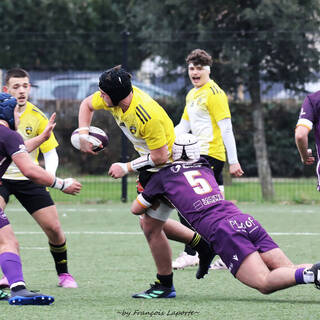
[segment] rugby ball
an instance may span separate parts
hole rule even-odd
[[[101,129],[97,127],[91,126],[89,128],[89,134],[86,139],[93,145],[92,150],[96,152],[103,150],[108,144],[109,140],[107,134]],[[77,130],[74,130],[71,136],[71,144],[78,150],[80,150],[79,128],[75,129]]]

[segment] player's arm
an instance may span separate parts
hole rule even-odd
[[[169,153],[167,145],[165,145],[157,149],[151,150],[149,154],[144,155],[130,162],[124,163],[116,163],[112,164],[109,170],[108,174],[112,177],[116,179],[122,177],[130,172],[135,172],[144,170],[164,164],[168,161],[169,157]]]
[[[81,102],[79,110],[78,119],[78,123],[80,130],[79,129],[80,146],[80,150],[83,152],[93,154],[98,154],[92,150],[92,144],[85,139],[85,138],[89,133],[89,127],[92,121],[92,118],[94,113],[94,109],[92,105],[92,101],[93,95],[90,95]]]
[[[133,202],[131,208],[131,212],[135,215],[140,215],[145,213],[146,212],[148,208],[150,208],[152,204],[145,200],[142,194],[139,194],[137,198]]]
[[[76,180],[72,178],[62,179],[55,177],[39,166],[34,164],[27,152],[17,152],[11,156],[13,161],[17,166],[24,176],[25,176],[34,182],[39,184],[58,189],[65,193],[74,195],[80,192],[81,188],[81,184]]]
[[[56,175],[56,171],[58,167],[59,162],[59,158],[57,153],[56,148],[53,149],[47,152],[43,153],[44,160],[45,166],[45,170],[54,176]]]
[[[237,152],[235,140],[232,127],[231,118],[225,118],[217,122],[220,129],[224,145],[225,145],[226,150],[228,159],[229,167],[230,174],[237,176],[242,176],[244,172],[243,171],[238,160],[237,156]]]
[[[41,134],[29,140],[25,141],[26,150],[29,152],[31,152],[40,146],[41,144],[49,139],[56,124],[55,122],[56,114],[57,113],[53,113],[50,118],[47,125]]]
[[[311,149],[308,149],[308,136],[311,129],[309,126],[305,125],[300,125],[298,124],[295,131],[295,140],[301,159],[302,163],[309,165],[313,164],[315,162],[315,158],[312,156],[312,152]]]

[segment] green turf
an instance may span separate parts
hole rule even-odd
[[[145,300],[132,299],[131,294],[146,289],[155,278],[155,267],[145,240],[138,226],[138,218],[129,214],[129,205],[110,201],[103,205],[57,205],[63,227],[67,234],[69,253],[69,268],[79,284],[79,289],[63,289],[57,287],[57,279],[50,254],[47,247],[47,240],[33,220],[18,206],[9,204],[7,212],[19,240],[26,282],[30,288],[55,296],[56,302],[51,306],[10,306],[5,302],[1,302],[1,319],[39,319],[43,320],[60,319],[109,319],[159,319],[172,320],[227,319],[256,320],[260,318],[269,320],[318,319],[320,294],[312,285],[298,286],[266,296],[241,284],[230,275],[228,271],[212,271],[204,280],[195,280],[196,267],[174,272],[174,281],[177,292],[177,299]],[[240,204],[243,211],[253,214],[264,226],[292,260],[296,263],[317,261],[320,257],[318,248],[319,238],[319,207],[309,205]],[[173,256],[177,256],[183,246],[172,242]],[[312,233],[308,235],[289,234],[298,232]]]

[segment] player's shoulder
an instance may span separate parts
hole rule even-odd
[[[93,93],[91,97],[91,104],[94,110],[95,109],[103,109],[103,108],[107,109],[109,108],[106,103],[101,96],[100,91],[97,91]]]
[[[0,125],[0,135],[2,142],[6,143],[10,143],[13,141],[23,142],[23,140],[19,133],[18,132],[7,127],[2,125]]]
[[[36,106],[29,102],[27,102],[27,106],[25,112],[23,113],[45,120],[47,120],[47,116]]]
[[[214,80],[210,79],[208,83],[205,86],[205,90],[207,90],[208,94],[213,97],[215,97],[214,96],[225,95],[225,92],[220,87]]]

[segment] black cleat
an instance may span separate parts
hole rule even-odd
[[[309,270],[313,272],[314,276],[314,283],[316,288],[320,290],[320,262],[319,262],[315,264],[309,269]]]
[[[15,292],[11,291],[11,296],[8,301],[10,305],[49,305],[53,303],[54,301],[54,297],[42,294],[29,291],[26,289],[22,289]]]
[[[213,259],[215,256],[216,255],[215,252],[210,249],[209,248],[207,252],[204,251],[200,253],[199,251],[199,266],[196,273],[196,278],[198,279],[205,278],[203,277],[207,274]]]
[[[174,286],[171,287],[171,288],[164,286],[161,283],[157,282],[153,283],[155,284],[150,284],[151,288],[143,292],[132,295],[133,298],[151,299],[158,298],[175,298],[176,296],[176,292]]]

